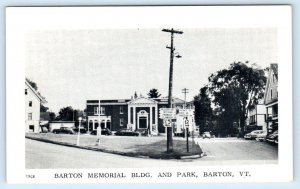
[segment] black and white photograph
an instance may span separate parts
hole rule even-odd
[[[291,69],[291,23],[289,6],[191,7],[157,7],[7,7],[7,29],[12,32],[7,34],[7,60],[11,65],[7,64],[8,76],[7,82],[18,83],[14,89],[8,90],[9,95],[10,109],[18,109],[22,116],[12,118],[6,126],[15,125],[7,130],[8,146],[22,146],[10,151],[18,151],[20,163],[11,166],[8,172],[13,173],[13,167],[18,165],[24,175],[11,177],[13,182],[60,182],[86,183],[91,182],[145,182],[208,182],[267,181],[273,178],[286,181],[292,180],[292,124],[290,95]],[[187,14],[179,19],[164,15],[165,10],[170,15],[180,11]],[[24,24],[18,19],[30,11],[31,15],[21,19],[29,23]],[[280,20],[275,16],[277,11],[284,13]],[[13,106],[20,102],[23,106]]]

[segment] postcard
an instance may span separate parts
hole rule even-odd
[[[7,183],[13,183],[151,183],[183,183],[288,182],[293,181],[292,42],[292,9],[290,5],[257,5],[253,6],[101,6],[79,7],[6,7],[6,14],[6,153]]]

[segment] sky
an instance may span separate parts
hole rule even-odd
[[[105,99],[130,99],[136,90],[138,95],[146,96],[150,89],[155,88],[164,96],[168,96],[168,85],[170,58],[170,50],[165,47],[170,44],[170,33],[162,32],[162,28],[144,29],[134,29],[106,30],[56,30],[36,31],[28,32],[25,49],[26,65],[25,76],[37,83],[39,92],[45,97],[48,103],[46,105],[51,111],[58,112],[60,108],[67,106],[83,110],[86,105],[86,100]],[[184,99],[183,88],[188,88],[187,101],[192,100],[194,96],[198,94],[201,87],[208,83],[208,77],[219,70],[228,68],[230,64],[236,61],[255,63],[262,68],[268,67],[272,63],[278,63],[277,31],[272,28],[245,28],[241,29],[217,28],[196,28],[194,29],[181,29],[184,33],[180,35],[175,35],[174,42],[176,50],[183,58],[174,59],[173,92],[173,96]]]

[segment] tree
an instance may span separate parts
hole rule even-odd
[[[70,106],[65,107],[61,108],[58,114],[59,114],[57,118],[59,120],[67,121],[71,121],[75,120],[75,115],[74,115],[75,113],[72,107]]]
[[[49,113],[50,121],[54,121],[56,116],[54,112],[51,112]]]
[[[42,104],[40,106],[40,112],[48,112],[49,108],[45,106]]]
[[[138,98],[137,92],[135,91],[134,95],[134,99]]]
[[[200,93],[196,96],[194,97],[195,115],[195,121],[197,125],[199,125],[200,132],[208,131],[211,129],[209,128],[212,114],[211,101],[211,100],[208,95],[208,87],[206,86],[200,89]]]
[[[148,94],[148,97],[151,98],[158,98],[162,95],[160,94],[159,94],[158,90],[154,88],[150,90]]]
[[[230,132],[233,124],[233,121],[237,121],[240,125],[241,132],[243,133],[248,110],[262,98],[264,94],[264,90],[266,83],[266,79],[265,75],[264,70],[259,68],[254,64],[249,65],[249,62],[246,61],[245,63],[241,62],[236,62],[232,63],[228,69],[224,69],[217,72],[213,74],[209,77],[209,85],[208,89],[213,97],[213,101],[215,105],[219,107],[222,111],[220,115],[223,117],[223,123],[229,127],[226,132]]]

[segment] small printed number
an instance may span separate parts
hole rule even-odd
[[[30,178],[31,179],[35,178],[35,175],[26,175],[26,178]]]

